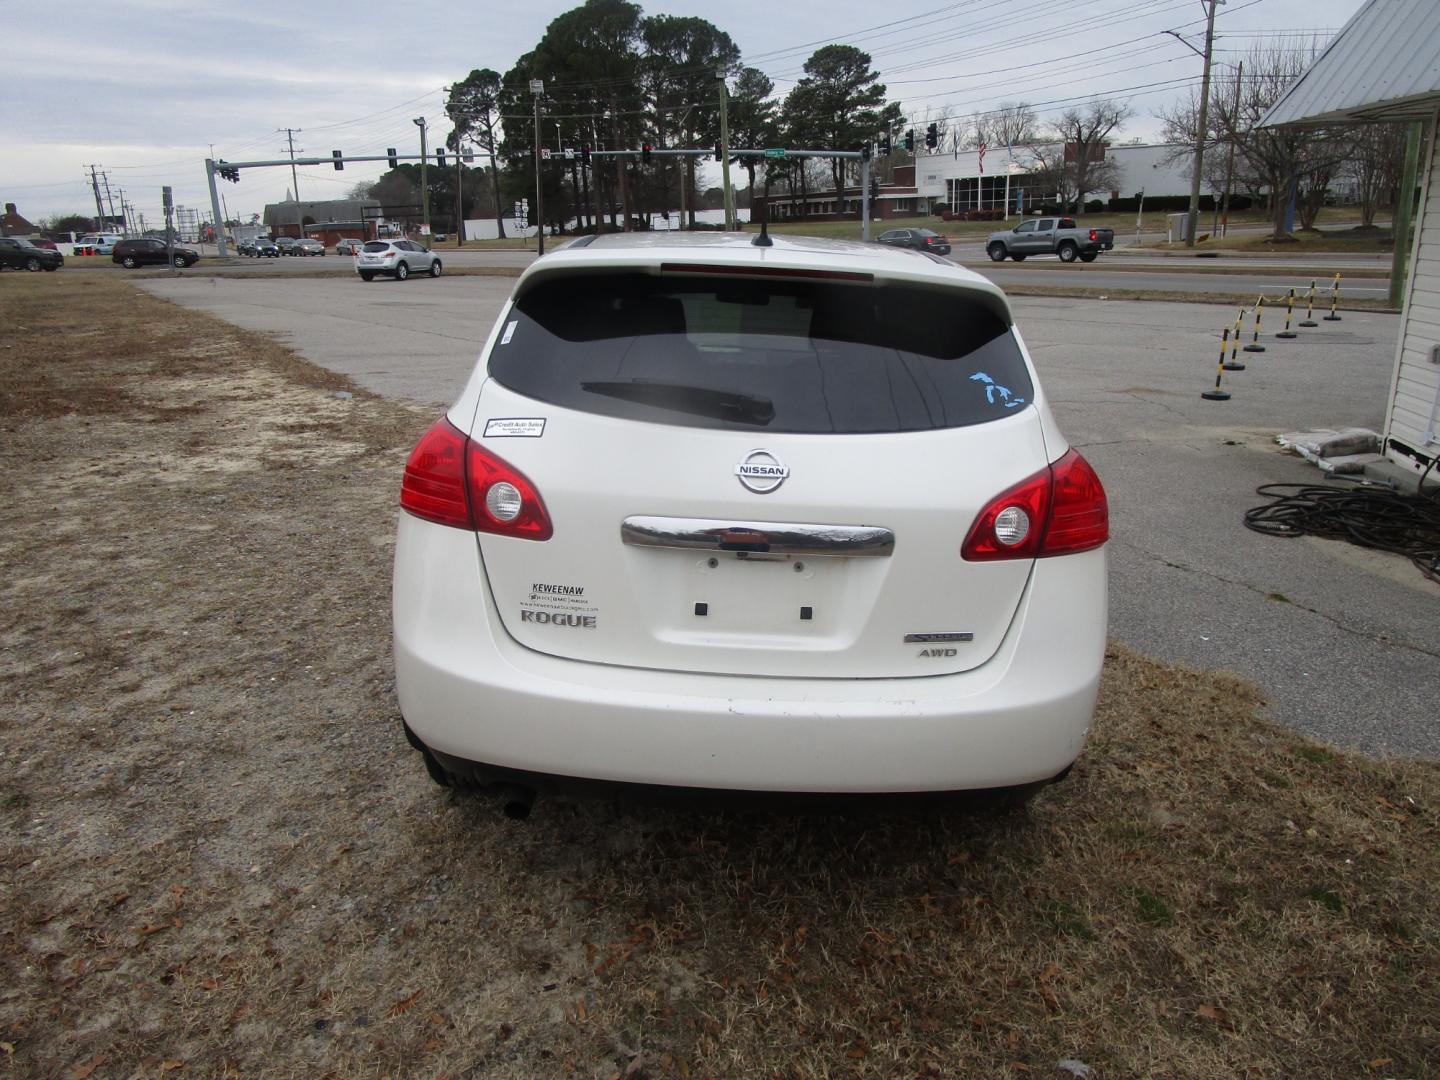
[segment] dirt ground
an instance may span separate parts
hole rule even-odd
[[[1416,1077],[1440,1074],[1440,769],[1433,763],[1376,763],[1308,743],[1267,723],[1255,690],[1231,676],[1170,668],[1112,649],[1094,734],[1074,774],[1019,813],[888,810],[845,816],[704,813],[542,801],[528,822],[507,821],[489,799],[458,798],[431,785],[400,733],[388,649],[389,567],[399,474],[412,441],[434,417],[349,386],[262,338],[155,299],[108,275],[0,277],[0,554],[0,1075],[21,1077],[334,1076],[839,1077],[843,1076]]]

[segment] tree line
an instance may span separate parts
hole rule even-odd
[[[719,146],[721,79],[726,85],[730,147],[776,146],[857,149],[885,132],[894,136],[895,154],[874,161],[876,181],[912,157],[900,150],[901,105],[890,99],[869,54],[850,44],[825,45],[809,55],[798,83],[780,100],[768,75],[744,64],[731,35],[704,18],[646,14],[631,0],[588,0],[551,21],[540,40],[505,72],[478,68],[448,88],[446,149],[473,149],[475,165],[426,169],[433,218],[493,217],[503,237],[506,208],[535,194],[535,142],[553,153],[539,164],[546,222],[557,231],[573,220],[581,231],[624,229],[679,206],[689,228],[707,196],[696,188],[696,158],[594,158],[586,169],[580,151],[654,147],[704,150]],[[1214,79],[1208,113],[1204,182],[1217,195],[1234,190],[1258,197],[1297,190],[1301,227],[1312,226],[1331,184],[1343,176],[1355,182],[1366,226],[1398,186],[1398,135],[1393,127],[1278,132],[1257,127],[1260,117],[1310,61],[1313,49],[1259,46],[1246,55],[1240,80]],[[1107,151],[1135,113],[1124,101],[1096,98],[1042,124],[1029,103],[1012,101],[968,118],[912,116],[910,128],[937,125],[940,149],[1008,148],[1029,166],[1025,186],[1082,213],[1089,194],[1117,189],[1118,169]],[[736,201],[741,206],[779,186],[792,199],[857,183],[859,163],[838,159],[761,159],[737,158],[749,182]],[[1198,91],[1188,100],[1159,114],[1176,162],[1189,158],[1197,136]],[[419,205],[420,169],[405,163],[363,191],[390,207]],[[1270,198],[1279,236],[1288,199]],[[531,80],[543,81],[538,132]]]

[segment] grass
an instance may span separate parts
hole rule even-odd
[[[1244,233],[1221,238],[1216,237],[1198,242],[1195,250],[1302,256],[1317,253],[1389,253],[1393,251],[1393,235],[1389,230],[1353,231],[1335,229],[1322,231],[1299,231],[1288,235],[1289,239],[1278,244],[1272,241],[1269,234]],[[1184,243],[1161,243],[1144,245],[1159,251],[1185,250]],[[1197,236],[1203,235],[1197,229]]]
[[[1058,1060],[1081,1059],[1103,1077],[1425,1077],[1440,1074],[1440,767],[1430,762],[1379,762],[1308,742],[1267,722],[1257,690],[1231,675],[1158,664],[1117,645],[1109,649],[1094,730],[1073,774],[1021,812],[979,813],[944,807],[808,816],[542,802],[525,825],[505,820],[492,800],[457,798],[432,787],[399,731],[389,655],[387,590],[397,484],[408,448],[434,416],[370,394],[263,337],[154,299],[119,275],[12,275],[0,278],[8,334],[0,349],[0,498],[8,509],[0,544],[0,768],[0,1054],[6,1076],[517,1077],[1053,1076]]]

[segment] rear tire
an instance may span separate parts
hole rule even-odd
[[[1079,255],[1078,249],[1074,243],[1067,242],[1060,245],[1057,251],[1060,260],[1065,263],[1073,263]]]
[[[996,242],[987,246],[987,255],[993,261],[998,263],[1004,261],[1006,257],[1006,249],[1003,243]]]
[[[437,259],[432,262],[429,271],[429,273],[432,278],[437,278],[441,276],[442,270],[441,260]]]
[[[360,271],[359,275],[363,281],[368,282],[372,281],[375,275],[370,271]]]
[[[135,258],[130,256],[127,256],[122,259],[121,265],[128,269],[135,269],[137,265]]]
[[[397,265],[395,272],[395,276],[398,281],[404,281],[408,279],[409,275],[409,269],[406,263],[402,262]]]
[[[1094,252],[1088,252],[1086,253],[1081,253],[1079,256],[1080,261],[1084,263],[1092,263],[1098,258],[1098,253]]]

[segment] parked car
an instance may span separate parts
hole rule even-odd
[[[253,257],[279,257],[282,252],[274,241],[264,237],[257,237],[253,243]]]
[[[951,246],[948,238],[927,228],[901,228],[883,232],[878,239],[880,243],[923,251],[942,256],[950,254]]]
[[[255,246],[256,240],[252,237],[248,237],[238,241],[236,248],[237,254],[243,256],[253,256],[255,253]]]
[[[154,238],[124,239],[113,247],[112,261],[130,269],[146,265],[165,265],[171,261],[165,242]],[[200,254],[192,249],[176,246],[173,255],[173,264],[179,268],[187,268],[199,261]]]
[[[377,274],[391,276],[399,280],[405,280],[414,273],[425,273],[438,279],[442,272],[442,261],[428,249],[409,239],[368,241],[364,244],[356,263],[358,273],[364,281],[371,281]]]
[[[37,272],[42,270],[53,271],[64,265],[64,258],[58,251],[35,246],[27,240],[16,238],[0,238],[0,266]]]
[[[508,787],[507,812],[523,816],[536,789],[575,780],[756,792],[878,793],[1032,789],[1064,776],[1079,753],[1092,717],[1106,642],[1108,503],[1097,474],[1060,432],[1002,291],[973,272],[869,245],[774,237],[770,247],[721,233],[587,237],[530,265],[517,282],[458,401],[418,442],[404,470],[392,592],[396,684],[406,734],[440,784]]]
[[[316,240],[309,238],[304,238],[296,241],[291,247],[290,254],[298,256],[325,256],[327,252],[323,244]]]
[[[336,251],[337,255],[353,255],[357,254],[363,245],[364,241],[352,238],[342,238],[336,245]]]
[[[1008,256],[1018,262],[1034,254],[1056,254],[1064,262],[1093,262],[1101,252],[1113,249],[1114,234],[1111,228],[1078,228],[1075,219],[1046,217],[1023,221],[1013,229],[994,233],[988,237],[986,251],[992,261],[1001,262]]]
[[[294,248],[300,242],[297,238],[286,236],[282,236],[274,238],[274,243],[277,247],[281,255],[290,255],[295,254]]]
[[[49,250],[58,251],[58,247],[56,243],[49,239],[41,237],[32,237],[28,240],[33,246]]]
[[[85,234],[75,245],[76,249],[85,248],[94,249],[94,254],[112,254],[114,244],[124,238],[117,234],[96,233],[98,234]]]

